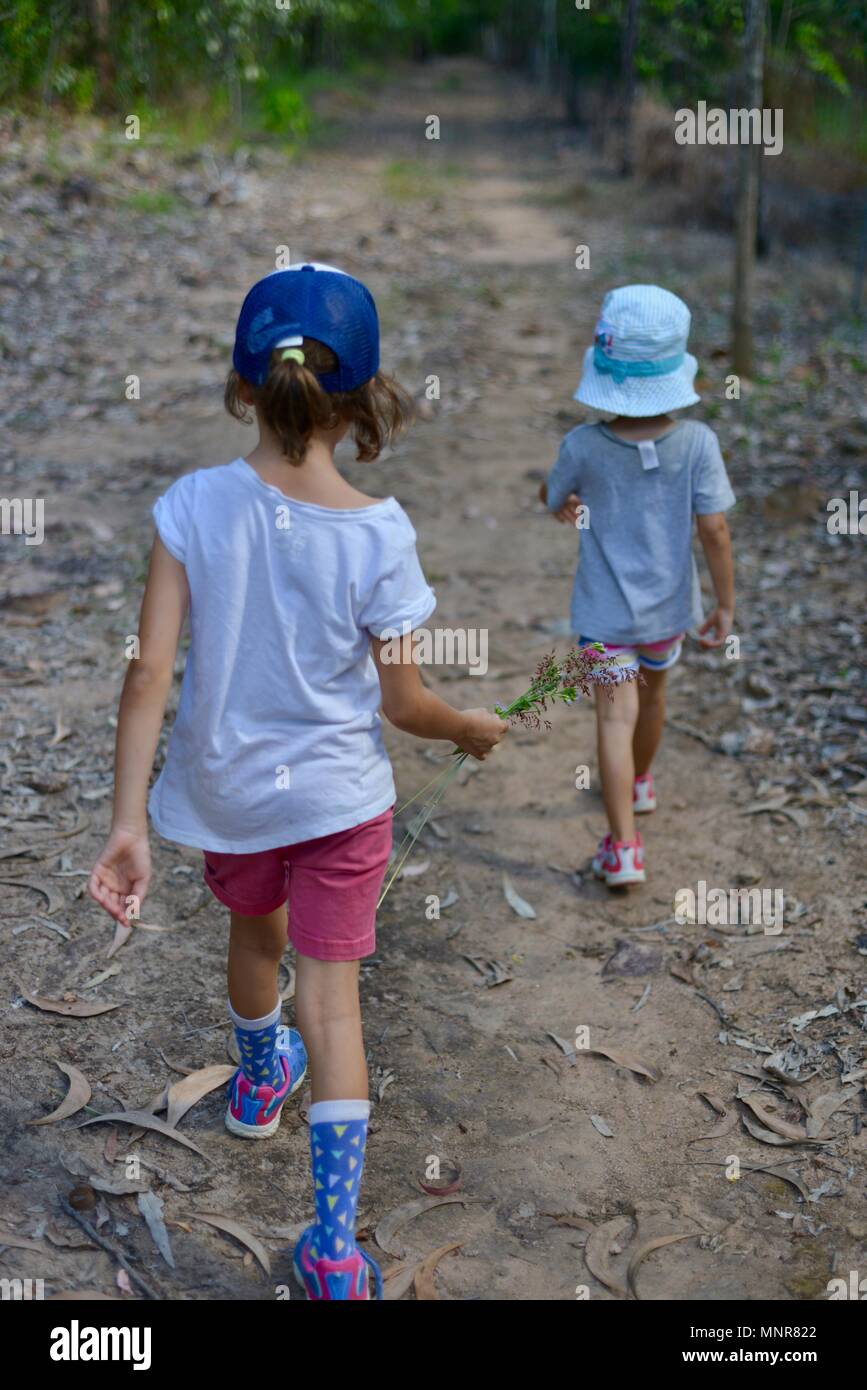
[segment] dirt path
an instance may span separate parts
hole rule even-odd
[[[3,810],[6,848],[36,846],[0,863],[20,884],[6,890],[2,1164],[9,1187],[4,1223],[44,1244],[11,1262],[56,1289],[112,1287],[110,1257],[68,1245],[74,1228],[58,1206],[72,1167],[117,1181],[126,1152],[142,1156],[142,1180],[163,1198],[177,1267],[157,1256],[131,1195],[105,1195],[90,1215],[164,1297],[266,1299],[287,1280],[286,1240],[308,1212],[307,1129],[294,1109],[274,1142],[251,1153],[223,1132],[219,1091],[199,1103],[180,1125],[206,1157],[149,1134],[130,1146],[125,1125],[104,1157],[108,1126],[21,1128],[60,1099],[56,1058],[86,1073],[99,1111],[145,1107],[180,1071],[226,1061],[223,912],[204,891],[195,852],[159,842],[147,920],[173,930],[135,934],[101,984],[111,932],[81,891],[107,819],[112,731],[125,635],[134,629],[152,498],[179,472],[242,452],[249,437],[219,414],[219,388],[240,290],[271,265],[271,246],[347,266],[370,282],[384,316],[386,360],[416,392],[436,374],[442,395],[392,457],[347,471],[374,495],[396,494],[415,520],[424,566],[438,593],[438,626],[487,629],[490,668],[484,678],[443,667],[430,682],[457,704],[491,703],[517,694],[542,653],[563,642],[575,543],[534,501],[539,479],[578,412],[571,401],[579,358],[605,287],[628,278],[661,280],[693,303],[697,353],[704,361],[723,336],[729,249],[722,236],[658,223],[656,192],[610,183],[523,86],[469,63],[414,71],[359,111],[339,146],[288,169],[266,150],[221,179],[221,194],[154,217],[123,210],[124,189],[161,187],[166,167],[145,152],[105,170],[104,191],[60,218],[39,192],[18,246],[40,307],[63,287],[43,252],[59,238],[75,289],[61,298],[44,356],[44,395],[5,416],[12,453],[5,492],[46,497],[46,545],[4,554],[9,622],[1,706],[9,740]],[[795,603],[805,625],[837,616],[834,570],[805,518],[778,522],[761,511],[748,428],[730,403],[715,410],[737,493],[744,660],[729,663],[691,651],[671,681],[671,718],[707,739],[670,727],[659,761],[661,808],[647,828],[648,885],[614,897],[585,875],[602,823],[589,705],[558,713],[551,734],[516,733],[494,759],[453,787],[415,856],[424,871],[397,884],[380,915],[379,956],[363,970],[366,1031],[376,1104],[362,1225],[411,1200],[431,1155],[461,1165],[463,1198],[417,1218],[400,1236],[410,1257],[459,1241],[436,1275],[442,1298],[491,1299],[624,1298],[628,1258],[654,1236],[692,1234],[643,1263],[637,1286],[643,1299],[815,1299],[833,1274],[865,1267],[863,1078],[842,1082],[865,1058],[863,987],[864,826],[830,792],[804,793],[796,760],[768,763],[774,736],[750,680]],[[701,881],[726,890],[750,884],[785,892],[788,925],[781,937],[673,923],[674,894]],[[833,1093],[846,1104],[816,1129],[822,1143],[776,1147],[748,1133],[735,1094],[757,1091],[763,1059],[794,1041],[804,1046],[800,1073],[759,1097],[780,1123],[805,1125],[799,1101]],[[263,1238],[273,1257],[269,1278],[226,1237],[183,1219],[195,1210],[226,1213]],[[390,735],[401,798],[434,775],[434,749]],[[121,1007],[92,1021],[62,1018],[21,1003],[20,986],[43,996],[97,998]],[[651,1066],[654,1083],[602,1055],[566,1056],[551,1035],[567,1042],[589,1027],[590,1045]],[[537,914],[523,920],[504,901],[504,871]],[[813,557],[802,574],[780,577],[794,543]],[[177,196],[192,200],[204,175],[176,171]],[[839,1011],[795,1029],[790,1019],[830,1004]],[[779,260],[762,288],[782,292],[787,267]],[[141,375],[141,401],[123,400],[127,374]],[[459,900],[429,921],[429,894]],[[441,141],[423,139],[428,114],[440,115]],[[576,245],[590,246],[591,269],[575,270]],[[87,816],[89,824],[65,841],[50,836]],[[704,394],[722,402],[723,363]],[[576,768],[591,767],[591,789],[575,790]],[[47,885],[64,900],[46,905],[36,890]],[[722,1120],[698,1093],[723,1101]]]

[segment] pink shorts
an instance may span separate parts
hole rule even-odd
[[[374,818],[343,831],[291,845],[258,852],[236,854],[204,851],[204,880],[217,899],[236,912],[250,916],[266,915],[288,902],[288,937],[299,953],[316,959],[332,961],[357,960],[375,951],[375,916],[378,897],[392,846],[392,808]]]
[[[641,668],[658,671],[669,670],[679,658],[685,633],[681,633],[663,640],[650,643],[618,644],[603,643],[605,651],[598,655],[613,658],[615,666],[625,670],[637,670]],[[579,640],[579,647],[589,645],[594,639],[581,636]]]

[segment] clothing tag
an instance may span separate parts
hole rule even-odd
[[[638,442],[638,448],[641,456],[642,466],[645,471],[659,467],[659,461],[654,442],[649,440]]]

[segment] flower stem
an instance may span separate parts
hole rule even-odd
[[[407,830],[397,850],[398,859],[383,889],[377,904],[378,909],[389,891],[421,833],[443,796],[447,788],[469,755],[462,752],[452,765],[434,781],[440,781],[440,786],[419,813],[414,828]],[[408,839],[409,841],[406,849],[401,856],[401,850]]]

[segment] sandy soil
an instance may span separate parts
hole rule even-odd
[[[585,872],[603,825],[590,706],[557,712],[551,733],[515,732],[492,760],[453,786],[414,857],[425,870],[396,884],[380,915],[378,953],[362,973],[374,1110],[361,1222],[373,1251],[380,1218],[414,1197],[430,1156],[461,1167],[460,1198],[411,1220],[398,1236],[408,1263],[456,1241],[435,1275],[442,1299],[665,1299],[820,1300],[832,1275],[867,1268],[863,1073],[866,885],[859,752],[846,782],[800,776],[834,694],[809,688],[778,730],[748,683],[760,665],[783,693],[802,680],[797,633],[864,615],[850,552],[830,548],[816,508],[765,505],[756,431],[779,429],[723,396],[730,245],[724,236],[667,223],[660,190],[616,183],[526,87],[469,63],[419,69],[351,111],[341,138],[294,165],[260,149],[221,198],[156,216],[120,206],[112,180],[149,188],[171,176],[159,151],[103,171],[104,189],[62,214],[39,200],[19,230],[35,326],[51,307],[57,334],[33,338],[44,359],[40,400],[7,416],[5,494],[46,497],[47,537],[41,548],[4,538],[6,632],[0,698],[5,729],[2,1116],[2,1274],[45,1278],[47,1289],[117,1291],[115,1258],[90,1243],[61,1205],[75,1183],[124,1179],[126,1154],[141,1157],[141,1181],[162,1199],[176,1266],[158,1255],[132,1194],[101,1193],[84,1214],[161,1298],[270,1300],[288,1278],[287,1240],[310,1211],[306,1124],[294,1104],[272,1143],[246,1147],[223,1131],[221,1090],[199,1101],[178,1126],[203,1156],[150,1132],[79,1123],[99,1112],[147,1108],[185,1070],[228,1062],[224,974],[226,916],[203,887],[196,852],[157,841],[153,891],[143,916],[169,932],[139,932],[108,962],[112,930],[82,890],[108,820],[113,724],[127,634],[134,631],[154,497],[181,471],[231,459],[250,437],[220,413],[220,391],[239,296],[286,242],[296,258],[335,260],[371,283],[385,321],[385,359],[416,393],[436,373],[442,396],[390,458],[346,469],[372,495],[394,494],[409,509],[439,602],[438,624],[488,629],[490,670],[481,678],[452,667],[431,671],[431,684],[460,706],[513,698],[544,651],[564,647],[575,538],[544,515],[534,496],[563,433],[583,416],[570,397],[603,289],[631,278],[659,280],[691,301],[705,392],[742,502],[734,516],[743,654],[738,663],[690,649],[671,679],[670,727],[658,763],[660,810],[646,823],[647,886],[611,895]],[[782,889],[788,908],[783,935],[674,923],[673,896],[697,883]],[[760,273],[763,324],[778,305],[781,349],[807,298],[832,305],[843,290],[836,265],[788,261],[783,251]],[[434,775],[441,750],[389,732],[401,799]],[[67,1088],[55,1060],[80,1068],[94,1089],[90,1112],[37,1129]],[[261,1238],[272,1257],[269,1277],[232,1238],[188,1217],[221,1212]],[[816,416],[794,396],[779,413],[793,459],[810,452]],[[801,1137],[774,1145],[749,1133],[738,1089]],[[62,1017],[25,1003],[21,992],[117,1004],[95,1018]],[[800,1071],[781,1081],[761,1064],[794,1041],[804,1046]],[[648,1255],[628,1287],[626,1266],[648,1241],[670,1234],[688,1237]],[[580,1027],[616,1058],[563,1051]],[[537,915],[523,920],[504,900],[504,871]],[[127,374],[141,375],[142,401],[123,400]],[[459,900],[429,921],[428,894]],[[423,139],[426,115],[442,118],[440,143]],[[832,1093],[843,1105],[826,1119],[815,1099]],[[830,1004],[837,1011],[797,1026],[790,1020]],[[591,247],[591,269],[575,270],[576,245]],[[578,766],[591,767],[591,788],[575,790]]]

